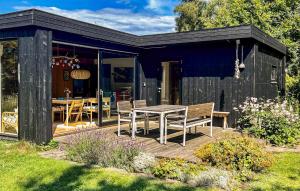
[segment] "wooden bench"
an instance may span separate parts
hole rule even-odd
[[[191,105],[186,108],[185,115],[182,116],[181,119],[175,120],[175,116],[168,116],[172,118],[174,119],[169,124],[170,127],[173,127],[183,129],[183,146],[185,146],[186,138],[186,129],[192,130],[191,129],[191,128],[195,127],[195,134],[197,131],[197,126],[203,126],[207,124],[210,124],[210,135],[208,136],[212,137],[212,123],[213,119],[214,103],[205,103],[203,104]],[[166,118],[165,135],[165,145],[167,141],[167,125],[168,115]],[[177,117],[180,118],[180,116]]]
[[[230,113],[231,112],[224,112],[218,111],[214,111],[213,113],[213,117],[218,117],[223,118],[223,129],[229,128],[228,127],[228,117]]]

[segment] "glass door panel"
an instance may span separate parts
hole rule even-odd
[[[100,76],[102,95],[101,93],[102,100],[101,113],[102,123],[112,123],[117,121],[117,101],[132,101],[134,93],[134,74],[135,58],[130,55],[120,53],[101,51],[101,72]]]
[[[1,126],[0,133],[14,134],[18,134],[18,78],[17,45],[17,40],[11,40],[9,41],[0,41],[0,69],[1,79],[0,83],[1,91],[0,90],[1,104],[0,110],[1,116]]]

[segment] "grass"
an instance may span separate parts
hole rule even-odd
[[[249,184],[250,190],[257,191],[261,191],[274,190],[279,191],[283,190],[294,191],[300,191],[300,153],[283,153],[279,154],[275,154],[275,164],[270,168],[268,172],[261,174],[257,176],[255,181],[254,181]]]
[[[41,190],[45,191],[58,190],[63,191],[74,190],[97,191],[95,190],[112,191],[116,191],[120,190],[125,191],[133,191],[137,190],[154,191],[195,191],[206,190],[192,188],[179,183],[168,183],[164,181],[147,177],[143,177],[116,170],[111,169],[95,168],[97,167],[89,168],[81,165],[77,165],[69,162],[43,158],[38,155],[34,146],[24,142],[16,143],[0,141],[0,190],[10,191],[20,191],[24,190],[33,191],[37,191]]]
[[[108,191],[136,191],[140,190],[147,191],[195,191],[208,190],[204,188],[192,188],[179,183],[171,183],[161,180],[139,176],[121,171],[112,169],[107,169],[92,167],[91,168],[64,161],[43,158],[38,155],[35,147],[25,142],[20,142],[16,143],[12,142],[0,141],[0,191],[21,191],[25,190],[32,191],[37,191],[41,190],[46,191],[58,190],[63,191],[74,190],[95,191],[99,190]],[[243,190],[246,188],[253,191],[272,190],[283,190],[300,191],[300,153],[284,153],[275,155],[276,161],[274,165],[266,173],[257,175],[256,180],[245,186]]]

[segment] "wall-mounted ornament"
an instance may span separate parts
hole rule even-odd
[[[234,77],[235,79],[239,79],[240,78],[240,74],[239,65],[240,65],[238,56],[238,52],[239,48],[240,40],[236,40],[236,55],[235,66],[235,70]]]
[[[78,70],[73,70],[71,73],[71,77],[74,79],[81,80],[85,80],[90,78],[91,74],[89,70],[82,70],[76,69]]]
[[[241,62],[239,66],[239,70],[240,68],[241,70],[245,69],[245,65],[243,61],[244,59],[244,48],[242,44],[241,49]]]

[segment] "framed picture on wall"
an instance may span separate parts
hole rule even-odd
[[[64,82],[65,81],[69,81],[70,79],[70,71],[68,70],[64,70],[63,75]]]
[[[114,82],[117,83],[132,83],[133,81],[133,68],[131,67],[115,67],[113,72]]]

